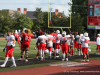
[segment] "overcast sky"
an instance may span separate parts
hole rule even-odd
[[[23,11],[24,10],[22,9],[27,8],[27,11],[35,11],[36,7],[42,8],[42,11],[48,11],[48,0],[0,0],[0,10],[5,9],[17,10],[17,8],[21,8],[22,13]],[[65,15],[68,16],[69,11],[68,10],[70,9],[70,5],[69,7],[68,2],[70,2],[70,0],[50,0],[51,4],[52,3],[51,7],[52,9],[52,13],[53,11],[54,13],[55,9],[59,9],[59,12],[63,12],[64,10]]]

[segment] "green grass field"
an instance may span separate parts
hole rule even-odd
[[[30,65],[24,66],[20,66],[13,68],[4,68],[0,69],[0,71],[6,71],[19,69],[30,68],[35,67],[46,66],[52,63],[46,63],[44,64],[40,64]],[[6,40],[4,39],[0,39],[0,62],[3,62],[5,58],[4,59],[5,53],[4,51],[3,53],[3,48],[4,48],[6,44]],[[36,56],[37,52],[38,51],[34,49],[36,41],[37,40],[31,40],[31,44],[29,54],[29,58],[34,58]],[[13,54],[16,60],[20,58],[20,53],[21,51],[17,42],[16,41],[16,46],[14,50]],[[96,44],[90,44],[91,48],[92,51],[89,53],[96,53]],[[91,60],[96,59],[98,59],[98,57],[94,58],[90,58]],[[80,59],[75,59],[77,60],[71,60],[72,61],[80,61]],[[60,61],[58,62],[52,62],[55,63],[60,63],[64,61]],[[61,54],[62,56],[62,51]],[[78,52],[77,51],[77,53],[78,53]],[[10,62],[10,59],[9,60]],[[0,65],[1,65],[1,64],[0,63]],[[70,61],[70,60],[69,60],[69,61]]]

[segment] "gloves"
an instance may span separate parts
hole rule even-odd
[[[15,46],[11,45],[10,45],[11,48]]]
[[[14,46],[11,45],[10,47],[12,48]]]
[[[3,52],[5,52],[5,48],[4,47]]]

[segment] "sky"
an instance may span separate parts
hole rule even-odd
[[[27,11],[35,11],[36,8],[39,7],[37,8],[42,8],[43,13],[44,11],[48,11],[48,0],[0,0],[0,10],[4,9],[17,10],[17,8],[21,8],[21,12],[23,12],[24,8],[27,8]],[[70,7],[68,4],[70,1],[71,0],[50,0],[50,3],[52,3],[51,8],[52,8],[52,12],[55,12],[55,9],[59,9],[59,12],[63,12],[64,10],[64,13],[67,17],[69,13],[68,9],[69,11]]]

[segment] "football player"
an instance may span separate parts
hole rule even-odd
[[[11,31],[7,31],[7,36],[9,36],[7,39],[7,45],[6,43],[7,47],[7,51],[6,52],[4,64],[0,65],[1,67],[5,67],[8,60],[8,57],[10,57],[13,63],[14,64],[10,67],[16,67],[16,65],[15,60],[13,56],[13,52],[15,45],[16,41],[14,35],[11,35]]]
[[[85,54],[87,58],[86,62],[87,61],[88,63],[89,59],[88,48],[90,46],[89,42],[90,38],[88,37],[88,33],[84,33],[84,38],[83,36],[81,40],[82,42],[82,48],[83,56],[83,60],[80,61],[85,61]]]
[[[62,35],[60,42],[60,46],[62,43],[62,49],[63,57],[62,61],[66,60],[67,61],[68,61],[68,57],[67,48],[67,41],[66,32],[64,31],[63,30]]]

